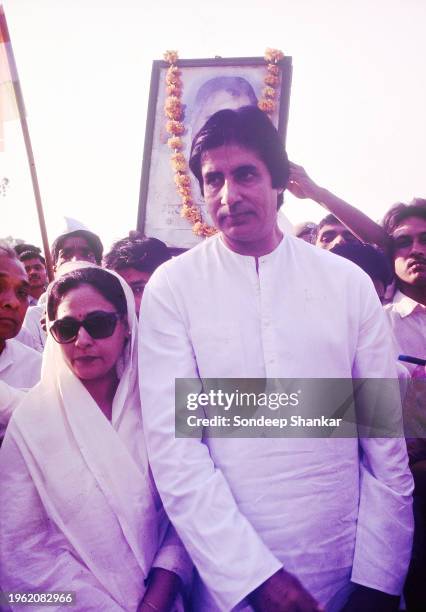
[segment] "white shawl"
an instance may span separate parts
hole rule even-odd
[[[144,583],[169,524],[151,479],[143,438],[137,378],[137,322],[132,292],[117,274],[126,295],[130,338],[120,360],[119,374],[120,382],[113,401],[112,422],[108,421],[83,385],[66,364],[60,347],[49,334],[43,359],[41,383],[33,389],[13,415],[0,456],[0,485],[2,508],[0,523],[0,583],[4,591],[31,590],[71,590],[76,592],[76,610],[135,610],[145,590]],[[82,265],[63,266],[65,273]]]

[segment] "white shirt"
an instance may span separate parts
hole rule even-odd
[[[2,436],[6,427],[12,412],[23,397],[21,390],[30,388],[39,382],[41,369],[41,357],[38,352],[26,346],[14,339],[6,340],[6,345],[0,356],[0,380],[3,384],[0,387],[0,436]]]
[[[395,338],[396,344],[395,348],[398,354],[404,354],[425,359],[426,357],[426,306],[419,303],[397,290],[393,302],[384,307]],[[411,371],[416,367],[412,364],[405,364]]]
[[[410,554],[412,525],[411,506],[412,479],[408,469],[405,445],[402,439],[364,440],[362,444],[366,459],[360,465],[357,439],[208,439],[205,444],[196,439],[174,439],[174,378],[305,378],[396,377],[385,318],[370,279],[353,263],[287,235],[273,252],[259,259],[257,274],[255,260],[228,250],[218,235],[158,268],[145,289],[141,310],[140,384],[148,451],[156,483],[168,513],[207,587],[198,584],[196,610],[230,610],[282,566],[294,573],[323,606],[350,580],[394,594],[401,590]],[[378,507],[386,508],[386,514],[378,516]]]
[[[40,305],[30,306],[27,311],[22,328],[17,337],[18,340],[27,345],[30,346],[39,352],[43,352],[46,341],[46,334],[41,325],[41,319],[45,311],[45,307]],[[28,336],[30,336],[30,340]]]

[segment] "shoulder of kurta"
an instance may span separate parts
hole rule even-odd
[[[305,266],[313,271],[319,282],[322,280],[339,284],[345,279],[349,282],[349,286],[352,287],[354,283],[364,286],[372,286],[371,280],[367,274],[357,265],[351,261],[341,256],[324,249],[323,250],[293,236],[286,236],[288,248],[294,252],[297,261],[304,262]]]
[[[200,270],[205,264],[206,260],[212,260],[218,247],[216,241],[220,239],[217,235],[210,238],[206,239],[201,243],[190,249],[184,253],[175,257],[159,266],[151,276],[148,286],[150,290],[157,290],[167,285],[170,287],[180,285],[187,289],[195,275],[200,275]]]
[[[22,371],[23,387],[32,387],[40,378],[42,356],[39,352],[32,348],[15,339],[12,339],[7,341],[13,361],[15,367],[20,369]],[[25,383],[26,380],[30,382]]]

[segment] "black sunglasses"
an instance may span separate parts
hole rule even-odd
[[[50,327],[50,331],[55,341],[61,344],[70,343],[75,340],[82,326],[93,339],[103,339],[112,336],[115,330],[117,322],[121,318],[119,314],[115,312],[110,312],[96,311],[87,315],[84,320],[80,321],[72,317],[66,317],[56,320]]]

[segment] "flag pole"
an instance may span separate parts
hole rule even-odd
[[[12,79],[12,82],[15,96],[28,160],[36,206],[46,264],[47,273],[50,281],[53,281],[53,268],[48,239],[38,180],[33,152],[25,112],[25,108],[22,91],[18,77],[17,69],[3,6],[0,4],[0,31],[1,37],[5,42],[6,54]]]

